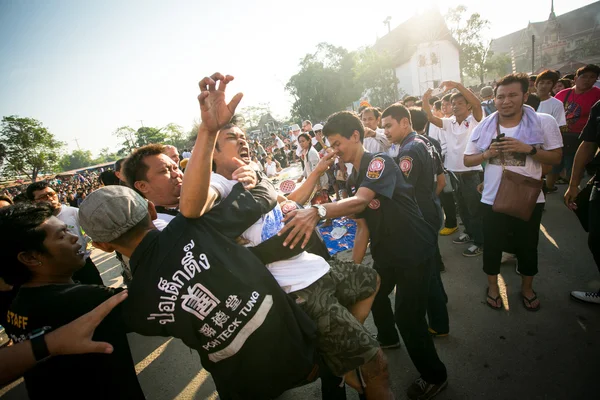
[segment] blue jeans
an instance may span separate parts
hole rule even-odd
[[[477,191],[477,187],[481,182],[479,171],[471,171],[467,172],[455,172],[459,182],[458,188],[455,193],[460,215],[465,228],[465,232],[473,239],[475,245],[480,247],[484,245],[483,228],[483,221],[481,207],[481,194]]]

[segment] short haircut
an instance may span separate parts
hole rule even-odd
[[[442,102],[451,102],[451,100],[452,94],[450,93],[442,97]]]
[[[563,79],[559,79],[558,82],[562,83],[565,88],[571,88],[573,84],[572,80],[565,78],[561,78]]]
[[[19,286],[29,281],[32,276],[31,271],[17,259],[18,253],[32,251],[43,253],[47,251],[43,243],[46,237],[45,231],[39,226],[53,216],[53,211],[50,205],[44,201],[40,203],[21,203],[0,209],[0,246],[3,256],[3,262],[0,268],[0,275],[9,285]]]
[[[528,76],[524,73],[514,73],[505,76],[498,81],[495,89],[494,90],[494,95],[496,95],[498,87],[503,86],[509,85],[515,83],[520,83],[523,93],[527,93],[529,88],[529,80]]]
[[[567,74],[563,76],[564,79],[568,79],[572,81],[575,79],[575,74]]]
[[[105,186],[115,185],[119,185],[120,181],[118,177],[116,176],[115,172],[111,170],[109,170],[102,172],[99,176],[99,182]]]
[[[12,205],[13,204],[14,204],[12,199],[8,196],[4,195],[0,195],[0,201],[4,201],[7,202]]]
[[[373,113],[376,119],[380,117],[381,115],[381,113],[377,108],[373,107],[367,107],[362,111],[361,115],[368,111],[369,112]]]
[[[450,102],[452,103],[455,99],[459,98],[463,98],[464,99],[466,103],[468,103],[467,100],[463,94],[459,92],[455,93],[453,93],[450,98]]]
[[[299,135],[298,134],[298,139],[302,137],[303,138],[308,141],[309,145],[309,148],[312,147],[312,140],[311,136],[307,133],[304,132]]]
[[[302,124],[310,124],[312,127],[312,124],[310,120],[306,120],[302,122],[304,123]]]
[[[25,203],[29,202],[29,200],[26,193],[18,193],[13,199],[14,204],[21,203]]]
[[[432,96],[429,100],[429,104],[432,105],[434,105],[436,102],[440,100],[440,98],[436,96]]]
[[[399,104],[393,104],[385,109],[382,115],[382,118],[390,117],[399,122],[403,119],[407,118],[410,125],[412,125],[411,115],[407,107],[403,105]]]
[[[355,113],[348,111],[340,111],[329,116],[323,129],[323,133],[326,137],[331,135],[338,134],[348,139],[353,135],[354,131],[359,131],[359,139],[362,144],[364,137],[364,128],[362,122]]]
[[[117,160],[114,165],[114,169],[116,172],[120,172],[123,162],[127,159],[125,158],[120,158],[122,159]]]
[[[537,79],[537,75],[530,75],[529,77],[529,81],[534,81],[534,83]]]
[[[576,78],[583,74],[587,72],[591,72],[595,74],[597,79],[599,75],[600,77],[600,67],[596,65],[592,64],[589,64],[585,66],[580,68],[576,71],[575,78]]]
[[[433,104],[434,108],[438,111],[441,111],[442,101],[443,100],[439,100],[437,101]]]
[[[553,85],[559,80],[559,75],[556,71],[550,70],[546,70],[539,74],[538,73],[535,83],[536,85],[543,80],[548,80],[552,81]]]
[[[415,102],[418,101],[418,98],[414,96],[407,96],[403,99],[403,103],[409,102],[411,101]]]
[[[415,106],[419,108],[422,107],[423,102],[421,101],[423,100],[419,100],[415,102]]]
[[[538,95],[534,93],[530,94],[529,95],[527,101],[526,100],[525,104],[531,106],[535,111],[536,109],[536,112],[539,107],[541,101]]]
[[[128,185],[130,187],[143,196],[135,187],[135,182],[147,179],[147,175],[148,167],[144,161],[145,158],[151,156],[159,155],[163,153],[164,146],[161,144],[149,144],[136,149],[125,161],[123,167],[123,174]]]
[[[427,115],[422,109],[413,107],[409,110],[413,128],[415,131],[420,132],[424,130],[427,124],[428,120]]]
[[[46,188],[50,187],[50,186],[47,181],[40,181],[32,183],[27,187],[26,192],[27,198],[31,201],[35,200],[34,192],[36,191],[43,190]]]

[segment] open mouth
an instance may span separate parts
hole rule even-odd
[[[78,257],[83,257],[85,255],[85,251],[83,247],[80,244],[75,252]]]
[[[243,161],[249,162],[250,160],[249,150],[248,147],[244,146],[238,152],[238,154]]]

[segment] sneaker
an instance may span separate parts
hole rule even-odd
[[[600,304],[600,291],[596,292],[592,291],[588,292],[578,291],[572,291],[570,294],[572,298],[581,301],[588,303],[595,304]]]
[[[378,338],[380,337],[377,337],[377,340],[379,344],[381,349],[393,349],[400,348],[401,346],[399,339],[394,342],[395,341],[389,342],[383,341]]]
[[[449,335],[449,333],[448,332],[444,333],[441,333],[436,331],[429,327],[428,330],[431,336],[436,337],[445,337]]]
[[[475,245],[472,245],[466,250],[462,253],[463,256],[468,257],[473,257],[481,255],[483,252],[483,248]]]
[[[426,400],[430,399],[434,397],[447,387],[447,379],[443,383],[437,384],[432,384],[428,383],[421,378],[419,378],[408,388],[407,392],[408,398],[412,400]]]
[[[473,242],[473,241],[468,234],[462,233],[464,234],[459,235],[459,237],[453,240],[453,243],[456,244],[464,244],[468,243]]]
[[[515,254],[508,253],[504,252],[502,252],[501,264],[511,261],[516,260],[516,258]]]
[[[446,236],[450,235],[454,233],[458,230],[458,226],[457,226],[453,228],[444,227],[439,233],[441,236]]]

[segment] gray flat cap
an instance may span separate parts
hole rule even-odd
[[[124,186],[111,185],[99,189],[91,193],[81,204],[79,210],[79,214],[80,224],[86,234],[90,236],[94,242],[111,242],[120,237],[145,218],[148,214],[148,204],[146,200],[132,189]]]

